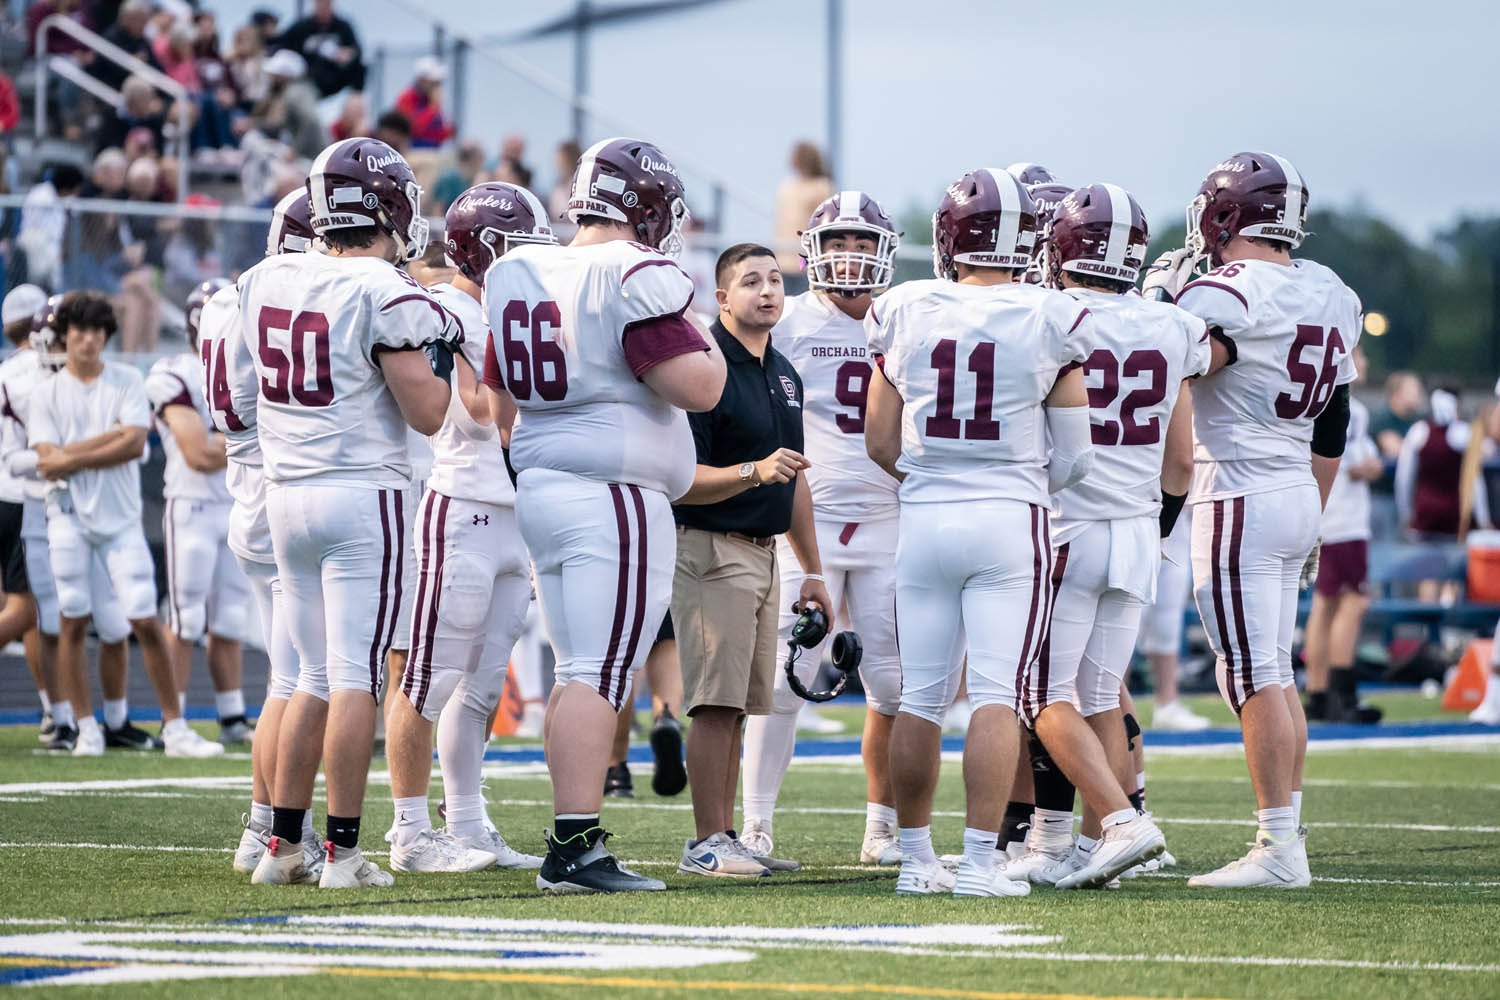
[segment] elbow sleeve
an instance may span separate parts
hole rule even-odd
[[[1084,478],[1094,462],[1088,406],[1046,408],[1046,419],[1051,445],[1048,467],[1048,491],[1054,493],[1076,484]]]
[[[1312,454],[1326,458],[1338,458],[1343,455],[1346,443],[1347,429],[1350,417],[1349,387],[1346,383],[1335,388],[1327,406],[1314,420],[1311,448]]]

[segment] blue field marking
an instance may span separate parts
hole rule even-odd
[[[14,985],[32,980],[83,973],[99,969],[112,967],[112,963],[103,963],[95,965],[52,965],[46,964],[7,966],[0,966],[0,985]],[[47,959],[38,959],[42,963],[46,963]],[[18,956],[26,959],[33,956]]]
[[[41,713],[38,709],[0,710],[0,725],[34,725],[40,722]],[[130,721],[137,723],[150,723],[157,724],[161,722],[160,709],[156,707],[132,706],[130,713]],[[218,716],[215,709],[208,707],[190,707],[183,713],[189,721],[200,722],[218,722]],[[246,716],[251,721],[256,720],[260,713],[260,706],[247,707]],[[103,714],[101,709],[94,713],[97,720],[103,725]]]

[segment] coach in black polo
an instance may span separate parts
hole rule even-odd
[[[728,365],[723,397],[711,412],[689,414],[699,463],[691,489],[673,506],[679,534],[672,606],[684,684],[684,708],[693,721],[687,736],[686,752],[697,836],[687,842],[679,871],[715,876],[752,877],[769,873],[763,861],[752,858],[739,842],[732,827],[744,715],[771,711],[780,600],[775,536],[785,534],[807,577],[797,602],[832,610],[821,574],[809,487],[803,475],[802,381],[791,363],[771,345],[770,330],[780,318],[784,299],[781,274],[771,251],[756,244],[738,244],[722,253],[715,268],[719,318],[711,327]]]

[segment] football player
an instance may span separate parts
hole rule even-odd
[[[951,183],[934,216],[934,280],[907,282],[878,299],[865,318],[871,349],[884,354],[883,377],[873,379],[865,418],[869,456],[901,482],[896,607],[901,629],[902,690],[890,751],[902,860],[897,892],[998,896],[1026,895],[1030,885],[1003,877],[996,865],[996,844],[1019,752],[1018,682],[1044,640],[1050,605],[1049,494],[1080,481],[1092,463],[1087,398],[1080,365],[1092,351],[1093,333],[1087,309],[1061,293],[1021,283],[1036,236],[1035,208],[1023,185],[1007,172],[980,168]],[[941,721],[957,686],[967,636],[966,690],[974,711],[963,752],[968,821],[957,876],[942,866],[933,850],[929,823],[938,773]]]
[[[1057,495],[1058,516],[1053,526],[1052,617],[1039,657],[1028,668],[1021,694],[1032,726],[1052,758],[1081,793],[1085,807],[1081,837],[1072,845],[1072,816],[1039,809],[1033,823],[1030,855],[1006,870],[1063,888],[1100,888],[1131,867],[1160,855],[1166,846],[1160,830],[1131,804],[1124,789],[1136,786],[1120,698],[1145,603],[1154,600],[1161,539],[1170,534],[1185,499],[1192,471],[1191,404],[1183,382],[1206,372],[1211,356],[1205,323],[1177,307],[1132,295],[1149,238],[1146,220],[1136,200],[1116,184],[1095,184],[1073,191],[1055,208],[1046,247],[1047,285],[1064,290],[1089,311],[1096,340],[1081,370],[1087,382],[1094,463],[1087,478]],[[1044,853],[1054,862],[1037,868]]]
[[[1311,881],[1300,817],[1302,770],[1306,747],[1306,720],[1293,680],[1291,655],[1299,582],[1316,574],[1318,522],[1345,448],[1354,347],[1361,329],[1360,301],[1329,268],[1290,254],[1303,240],[1308,193],[1301,175],[1287,159],[1262,152],[1241,152],[1214,166],[1188,209],[1187,246],[1159,258],[1144,290],[1174,296],[1181,307],[1205,320],[1212,338],[1211,372],[1193,385],[1195,466],[1189,502],[1193,504],[1192,559],[1196,599],[1215,657],[1220,692],[1241,722],[1250,775],[1258,806],[1259,829],[1249,854],[1214,872],[1191,878],[1189,886],[1305,888]],[[1192,281],[1199,260],[1212,265],[1207,275]]]
[[[270,255],[239,279],[241,335],[259,345],[250,355],[259,383],[258,399],[243,391],[252,380],[234,376],[236,358],[229,356],[231,407],[237,414],[255,407],[266,482],[266,506],[288,626],[300,659],[297,687],[281,720],[273,791],[273,834],[251,880],[257,884],[309,881],[301,844],[322,747],[328,799],[326,856],[318,884],[326,888],[388,886],[393,878],[363,856],[357,843],[385,660],[396,624],[407,538],[402,497],[411,479],[404,428],[430,435],[440,428],[450,399],[449,378],[456,366],[460,384],[474,372],[452,355],[463,334],[459,322],[396,265],[422,255],[428,228],[420,213],[421,189],[404,157],[380,140],[358,137],[334,143],[317,156],[308,180],[312,228],[328,252]]]
[[[604,781],[618,710],[669,606],[675,561],[675,535],[670,503],[692,485],[696,456],[684,409],[711,410],[722,392],[726,368],[713,343],[684,316],[693,294],[693,281],[672,259],[681,249],[687,210],[680,174],[658,147],[642,140],[615,137],[588,148],[574,173],[568,216],[580,229],[570,247],[520,246],[496,262],[484,280],[490,333],[484,375],[497,425],[506,428],[511,406],[519,408],[509,455],[518,472],[516,517],[535,564],[541,610],[558,655],[555,687],[547,707],[545,747],[557,817],[537,883],[544,890],[585,891],[661,890],[665,883],[628,870],[607,851],[599,817]]]
[[[185,701],[194,648],[207,631],[207,661],[215,692],[221,744],[244,743],[250,735],[241,683],[241,642],[246,625],[248,584],[227,545],[228,525],[232,500],[226,484],[225,437],[215,431],[204,390],[203,364],[199,356],[200,317],[207,299],[230,284],[222,278],[201,283],[189,295],[185,309],[187,335],[192,352],[163,357],[153,365],[145,381],[165,455],[163,524],[168,588],[168,629],[171,633],[174,674],[180,701]]]
[[[136,639],[163,713],[161,736],[169,756],[206,757],[223,754],[223,745],[203,739],[182,719],[164,632],[156,617],[155,566],[142,530],[139,461],[143,454],[150,420],[149,403],[141,376],[133,367],[99,356],[115,328],[115,314],[107,299],[96,293],[75,292],[64,297],[52,316],[53,329],[66,353],[66,366],[33,390],[27,427],[30,445],[37,455],[37,472],[48,481],[47,506],[48,549],[60,612],[59,667],[65,686],[70,688],[79,726],[75,753],[102,753],[105,738],[91,714],[84,662],[85,630],[93,607],[94,567],[101,558]]]
[[[203,392],[216,428],[225,437],[227,466],[225,478],[233,502],[228,521],[227,543],[245,576],[258,611],[270,674],[252,745],[252,803],[233,861],[234,871],[253,874],[273,833],[272,790],[282,719],[297,684],[299,660],[288,629],[266,509],[265,482],[254,405],[240,411],[233,409],[229,357],[236,358],[233,374],[250,380],[241,395],[253,401],[258,386],[240,321],[238,288],[227,286],[214,293],[203,305],[198,321],[200,355],[203,367]],[[310,252],[313,242],[308,194],[305,187],[285,195],[274,209],[267,244],[267,255]],[[309,814],[305,816],[301,845],[310,881],[320,876],[324,853]]]
[[[862,748],[867,780],[867,815],[860,862],[894,864],[901,862],[889,772],[890,730],[900,703],[900,669],[894,623],[895,577],[893,564],[899,521],[896,480],[869,459],[864,442],[865,404],[874,367],[862,325],[874,295],[890,286],[899,236],[888,215],[870,195],[854,190],[838,192],[815,209],[801,240],[811,290],[789,299],[772,334],[776,347],[793,363],[804,382],[805,453],[813,466],[807,472],[826,584],[836,614],[843,605],[865,651],[860,668],[867,706]],[[783,669],[777,669],[771,715],[750,715],[745,728],[742,841],[753,856],[773,856],[772,821],[777,795],[793,755],[799,710],[806,702],[790,689]],[[803,571],[784,536],[778,540],[782,594],[800,593]],[[810,686],[822,661],[822,646],[803,652],[798,679]],[[779,641],[785,647],[798,616],[788,605],[781,612]]]
[[[513,869],[539,869],[542,858],[513,850],[488,819],[481,789],[481,770],[491,714],[500,701],[511,651],[524,627],[531,592],[530,561],[515,520],[515,494],[486,393],[467,398],[455,393],[440,431],[432,439],[434,458],[431,478],[417,516],[415,561],[419,567],[409,658],[399,688],[389,694],[387,748],[395,810],[390,863],[397,871],[467,871],[496,866]],[[449,208],[445,222],[447,253],[458,269],[451,280],[428,289],[465,326],[464,355],[480,369],[488,333],[482,301],[486,273],[497,259],[520,244],[557,244],[542,204],[529,190],[505,183],[483,183],[467,189]],[[428,805],[434,722],[443,777],[446,830],[432,831]]]
[[[57,660],[60,614],[48,547],[45,503],[48,487],[37,471],[37,454],[28,443],[27,423],[32,395],[40,382],[51,377],[67,363],[54,327],[56,310],[63,296],[53,296],[32,316],[30,338],[0,365],[0,392],[3,396],[5,460],[8,472],[23,484],[24,497],[21,526],[27,583],[36,609],[36,670],[51,699],[51,731],[38,734],[47,749],[94,754],[102,750],[93,739],[85,740],[82,752],[77,749],[78,719],[65,678],[59,677]],[[92,619],[99,638],[98,666],[105,718],[103,746],[144,750],[161,749],[160,741],[129,722],[127,691],[128,652],[124,641],[131,630],[112,588],[102,558],[94,558],[90,576]],[[90,714],[87,701],[83,703],[84,714]]]

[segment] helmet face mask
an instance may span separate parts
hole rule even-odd
[[[823,202],[815,211],[801,237],[801,253],[806,262],[809,287],[816,290],[836,292],[852,296],[888,288],[894,277],[895,255],[900,243],[900,235],[880,205],[872,198],[858,191],[844,191]]]

